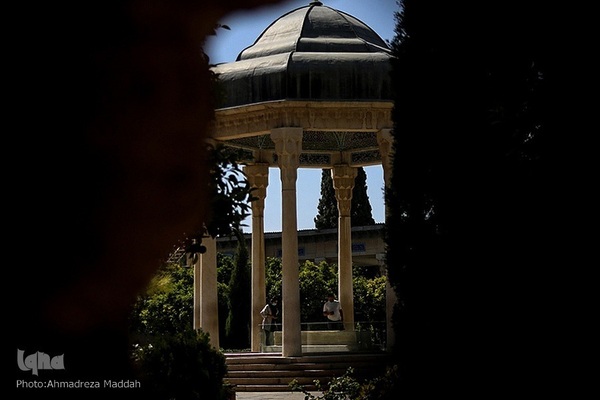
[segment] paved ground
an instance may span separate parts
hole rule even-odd
[[[304,393],[298,392],[236,392],[236,400],[304,400]],[[316,397],[323,394],[320,392],[310,392]]]

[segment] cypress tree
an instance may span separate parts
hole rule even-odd
[[[323,169],[321,179],[321,196],[318,205],[318,213],[314,220],[316,229],[328,229],[337,227],[338,217],[337,202],[330,169]]]
[[[361,226],[374,225],[375,222],[372,216],[372,210],[367,191],[367,178],[366,173],[363,167],[359,167],[357,170],[357,175],[355,179],[355,185],[353,191],[351,209],[351,226]]]
[[[339,213],[337,207],[337,202],[330,169],[323,169],[321,180],[321,195],[318,205],[318,213],[314,220],[316,229],[322,229],[337,228]],[[366,173],[362,166],[357,169],[357,174],[353,191],[351,209],[351,226],[363,226],[375,224],[372,214],[372,209],[367,192]]]
[[[237,234],[238,244],[237,251],[235,256],[234,265],[229,283],[229,300],[228,298],[229,311],[226,322],[225,332],[227,345],[231,348],[240,349],[244,349],[250,347],[251,289],[251,276],[249,260],[249,254],[243,234],[241,232]]]

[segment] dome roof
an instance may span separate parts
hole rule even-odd
[[[218,74],[221,95],[220,108],[244,105],[267,101],[288,99],[299,100],[345,100],[360,101],[387,100],[391,99],[390,86],[390,50],[385,42],[368,26],[353,16],[323,5],[316,0],[306,6],[295,9],[280,17],[264,30],[255,43],[240,52],[235,62],[222,64],[213,67],[213,71]]]
[[[313,2],[311,5],[294,10],[284,15],[272,23],[259,37],[252,46],[248,47],[239,54],[237,60],[244,60],[278,54],[294,52],[388,52],[389,50],[385,42],[369,27],[354,17],[343,12],[324,6],[319,2]]]

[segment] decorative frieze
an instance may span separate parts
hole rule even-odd
[[[309,167],[314,166],[322,167],[331,165],[331,155],[324,153],[302,153],[299,158],[299,162],[301,166]]]
[[[354,166],[361,166],[368,165],[377,164],[381,163],[381,156],[379,150],[372,150],[368,151],[363,151],[353,152],[351,155],[351,164]]]
[[[244,136],[268,134],[272,129],[284,126],[292,126],[301,127],[308,130],[347,131],[369,131],[376,132],[393,126],[391,116],[393,105],[391,101],[371,102],[315,102],[283,100],[215,110],[215,120],[212,127],[212,136],[221,140],[228,140]]]
[[[322,151],[326,150],[333,151],[345,151],[355,149],[377,148],[377,136],[376,132],[364,131],[365,132],[345,131],[305,131],[303,138],[303,150],[313,150]]]

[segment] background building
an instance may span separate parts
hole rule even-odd
[[[378,267],[382,265],[385,250],[385,246],[383,234],[384,224],[377,224],[369,226],[351,227],[352,239],[351,244],[353,265]],[[312,229],[298,231],[298,258],[300,262],[307,260],[317,263],[325,261],[331,264],[337,264],[338,246],[338,234],[337,229],[326,229],[322,230]],[[265,248],[265,257],[282,258],[281,232],[268,232],[264,234]],[[217,251],[223,254],[234,256],[237,245],[237,238],[222,237],[217,239]],[[245,234],[247,246],[251,248],[252,234]]]

